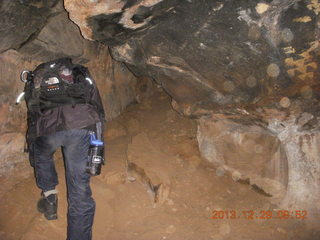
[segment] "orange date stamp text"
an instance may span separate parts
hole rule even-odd
[[[273,210],[275,211],[267,210],[238,210],[231,209],[227,210],[213,210],[211,213],[211,219],[245,219],[249,220],[260,219],[296,219],[303,220],[307,218],[308,212],[305,210]]]

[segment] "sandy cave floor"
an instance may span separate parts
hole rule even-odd
[[[320,239],[320,234],[319,230],[309,227],[308,220],[294,219],[259,219],[262,211],[276,211],[277,207],[271,204],[266,197],[254,191],[247,185],[233,181],[231,177],[227,175],[219,177],[213,168],[206,166],[201,159],[197,146],[196,137],[196,122],[181,116],[172,110],[169,97],[160,91],[152,97],[139,104],[131,105],[120,117],[109,123],[106,133],[107,151],[107,164],[103,167],[101,176],[92,178],[91,184],[94,198],[96,202],[96,213],[94,222],[93,235],[94,240],[208,240],[313,240]],[[0,240],[65,240],[67,203],[63,164],[60,153],[56,153],[56,164],[60,182],[58,187],[59,193],[59,201],[58,220],[48,222],[36,209],[36,203],[40,195],[40,191],[35,185],[33,176],[24,179],[4,193],[0,200]],[[217,211],[233,211],[237,213],[237,219],[229,219],[225,216],[221,219],[212,219]],[[155,205],[153,192],[150,188],[150,181],[155,185],[162,182],[162,188]],[[255,215],[253,219],[249,219],[242,212],[251,210]],[[131,169],[128,173],[127,168],[129,162],[134,162],[138,169]],[[18,179],[19,175],[11,176]]]

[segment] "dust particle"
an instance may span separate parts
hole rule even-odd
[[[287,97],[283,97],[280,101],[279,103],[281,107],[286,108],[290,107],[291,103],[290,99]]]
[[[223,167],[218,167],[216,170],[216,175],[220,177],[225,175],[225,171]]]
[[[280,69],[277,64],[273,63],[272,63],[268,66],[267,70],[267,74],[271,77],[277,77],[280,73]]]
[[[176,227],[173,225],[171,225],[166,228],[166,233],[171,234],[175,232],[176,231]]]
[[[256,78],[254,76],[250,76],[246,79],[246,83],[248,87],[252,88],[256,86],[257,82]]]
[[[227,235],[231,232],[231,228],[229,224],[228,223],[224,223],[220,225],[219,229],[219,233],[222,235]]]
[[[284,28],[281,33],[281,37],[284,42],[291,42],[293,40],[294,36],[292,32],[289,28]]]

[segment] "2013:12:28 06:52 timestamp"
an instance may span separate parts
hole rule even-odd
[[[291,211],[287,210],[277,210],[273,211],[269,210],[260,210],[256,211],[252,210],[235,210],[231,209],[233,210],[213,210],[211,213],[211,219],[240,219],[240,218],[249,220],[258,219],[299,219],[301,220],[306,219],[308,214],[306,210],[295,210]]]

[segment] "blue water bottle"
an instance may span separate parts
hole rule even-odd
[[[104,164],[104,160],[103,156],[104,152],[104,144],[102,140],[96,139],[95,134],[94,132],[90,132],[90,144],[88,158],[87,166],[86,171],[89,173],[93,176],[99,175],[101,172],[101,165]]]

